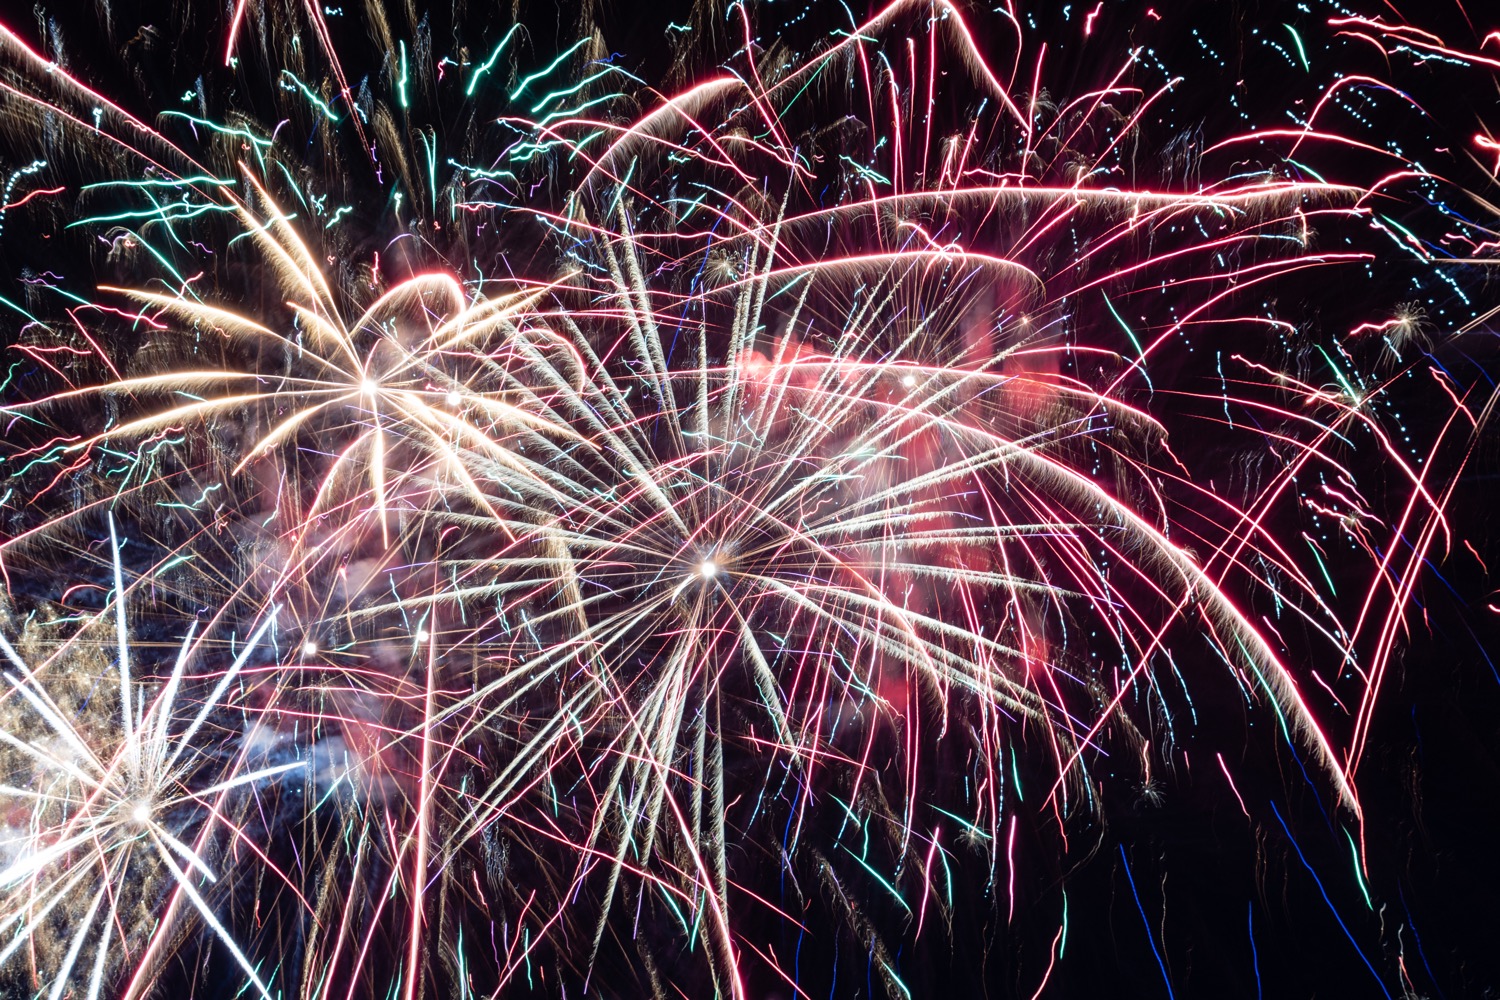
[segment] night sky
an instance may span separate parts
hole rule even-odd
[[[628,216],[662,322],[662,362],[682,386],[776,354],[794,295],[770,295],[764,329],[732,342],[732,298],[704,292],[717,266],[736,277],[734,224],[938,188],[956,208],[911,213],[926,237],[1026,265],[1043,291],[932,277],[881,304],[854,362],[972,372],[1014,344],[1036,350],[986,364],[998,375],[1085,388],[1150,418],[1137,448],[1130,416],[1084,414],[1056,447],[1081,476],[1157,516],[1192,561],[1222,556],[1221,592],[1280,659],[1341,765],[1357,755],[1357,817],[1293,718],[1258,688],[1203,594],[1178,602],[1173,573],[1099,527],[1080,570],[1059,547],[1025,570],[1060,592],[1107,580],[1097,601],[1003,596],[995,580],[926,594],[921,613],[1015,644],[1059,679],[1052,720],[996,723],[954,690],[941,695],[873,666],[860,694],[788,701],[798,719],[853,718],[822,741],[816,779],[776,756],[752,658],[703,640],[723,667],[713,715],[685,713],[665,794],[684,810],[704,759],[693,727],[720,732],[726,881],[747,997],[1500,997],[1500,723],[1494,491],[1500,480],[1496,351],[1500,10],[1458,1],[1025,3],[1003,10],[907,6],[819,73],[760,130],[756,100],[706,102],[672,154],[641,157],[622,209],[566,146],[580,136],[544,118],[569,100],[620,127],[725,69],[773,80],[847,38],[882,9],[826,0],[734,4],[635,0],[323,3],[41,2],[3,5],[0,62],[0,338],[6,346],[0,500],[6,637],[60,657],[39,677],[90,740],[109,742],[104,696],[116,668],[109,513],[130,541],[117,551],[132,590],[134,669],[155,698],[191,620],[209,637],[184,689],[206,707],[202,762],[173,780],[206,788],[219,766],[251,767],[251,732],[276,734],[261,763],[303,767],[238,789],[224,808],[253,850],[220,836],[210,859],[224,871],[207,904],[281,998],[400,996],[455,997],[708,997],[732,993],[691,891],[692,852],[669,833],[639,866],[674,890],[605,887],[613,843],[582,849],[626,724],[602,709],[498,817],[460,821],[565,697],[548,687],[488,716],[484,700],[426,723],[432,700],[481,692],[491,662],[573,639],[526,625],[544,599],[438,632],[449,672],[434,681],[408,602],[518,544],[489,527],[370,529],[335,560],[339,574],[378,561],[386,582],[348,598],[329,563],[277,591],[289,527],[333,456],[369,419],[309,423],[243,468],[263,401],[67,450],[121,422],[218,391],[201,383],[153,396],[110,383],[146,373],[249,365],[278,415],[311,398],[281,354],[165,334],[171,319],[99,286],[196,295],[271,325],[293,321],[240,219],[221,207],[248,190],[191,182],[187,158],[226,179],[245,161],[306,233],[340,303],[361,307],[412,274],[453,273],[470,297],[519,277],[578,283],[552,294],[619,382],[653,370],[607,308],[605,258],[562,220],[579,203],[606,229]],[[255,996],[225,943],[188,909],[159,929],[160,872],[124,889],[103,996]],[[1352,188],[1255,213],[1193,204],[1135,230],[1106,205],[959,204],[956,192],[986,184],[1208,195],[1267,180]],[[894,212],[878,222],[787,227],[788,256],[817,264],[916,245]],[[0,959],[0,994],[44,997],[91,896],[40,922],[41,943]],[[789,613],[754,626],[776,636],[768,670],[790,692],[794,668],[860,638],[857,625],[811,632]],[[991,470],[943,480],[937,501],[956,533],[1021,492]],[[866,270],[831,291],[814,282],[804,355],[837,356]],[[698,391],[656,385],[624,402],[647,453],[688,468],[651,421]],[[624,555],[580,575],[611,614],[657,585]],[[647,622],[610,670],[655,679],[679,633]],[[1010,407],[1006,435],[1053,419],[1057,410],[1001,383],[955,413]],[[202,700],[273,602],[288,610],[222,703]],[[31,801],[0,790],[3,861],[25,857]],[[1034,142],[985,87],[981,63],[1036,123],[1061,122],[1066,141]],[[431,837],[424,915],[413,950],[410,830]],[[1071,782],[1059,805],[1057,718],[1086,721]],[[24,875],[0,887],[0,943],[28,906]],[[332,791],[314,770],[352,752],[366,776]],[[0,698],[0,728],[29,741],[24,700]],[[37,765],[12,755],[0,785],[38,788]],[[809,410],[793,407],[758,440],[792,439]],[[1056,536],[1104,508],[1068,496]],[[923,311],[944,319],[912,343],[891,332]],[[24,42],[95,93],[83,94],[24,54]],[[442,729],[440,772],[410,738]],[[1116,702],[1116,685],[1144,644],[1146,667]],[[807,452],[859,438],[863,415]],[[968,173],[935,167],[950,136]],[[998,817],[982,805],[985,776],[1003,787]],[[814,458],[768,458],[762,479]],[[709,222],[701,213],[727,190],[738,200]],[[468,494],[430,505],[468,517]],[[972,50],[939,23],[962,16]],[[945,465],[901,440],[901,459]],[[789,185],[773,149],[804,167]],[[162,818],[198,837],[201,819]],[[502,945],[526,930],[526,959]],[[1300,268],[1298,254],[1344,255]],[[446,804],[423,813],[430,783]]]

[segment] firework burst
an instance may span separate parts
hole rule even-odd
[[[212,930],[262,996],[271,996],[256,969],[227,932],[204,893],[218,878],[205,857],[225,833],[234,834],[229,799],[235,791],[303,767],[300,761],[254,769],[210,732],[223,702],[274,621],[274,610],[243,645],[231,665],[212,680],[187,672],[197,653],[196,623],[188,629],[169,676],[160,684],[136,676],[119,545],[110,524],[115,588],[111,604],[51,650],[28,634],[22,646],[46,651],[41,662],[30,666],[10,640],[0,635],[0,652],[10,661],[8,699],[18,703],[3,734],[8,782],[0,791],[7,818],[3,847],[8,863],[0,875],[5,894],[0,910],[8,939],[0,965],[30,961],[30,988],[42,987],[53,1000],[71,991],[94,998],[126,968],[147,976],[165,942],[172,939],[179,910],[187,908]],[[112,664],[93,652],[88,633],[110,625],[116,630]],[[116,673],[117,690],[86,688],[104,683],[108,672]]]

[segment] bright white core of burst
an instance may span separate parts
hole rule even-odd
[[[131,813],[132,819],[138,824],[144,825],[149,822],[151,811],[149,805],[143,801],[135,805]]]
[[[913,387],[916,381],[915,377],[911,375],[906,375],[901,379],[901,383],[904,387],[909,388]]]
[[[315,656],[318,652],[318,647],[316,642],[310,640],[305,642],[302,647],[302,651],[303,655],[308,657]]]
[[[706,580],[711,579],[717,574],[718,568],[716,564],[712,559],[702,561],[698,569],[700,576]]]

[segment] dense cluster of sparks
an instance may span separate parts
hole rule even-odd
[[[753,11],[698,8],[686,27],[729,48],[720,70],[698,74],[682,40],[681,89],[657,92],[620,66],[594,28],[548,55],[512,25],[448,52],[426,22],[378,9],[361,28],[382,50],[362,84],[340,60],[341,8],[239,2],[219,26],[225,76],[262,90],[270,115],[222,102],[202,83],[147,122],[14,27],[0,28],[0,101],[9,128],[33,131],[0,213],[47,205],[93,241],[108,282],[29,271],[6,392],[5,692],[0,703],[0,977],[20,994],[141,996],[167,975],[230,959],[238,988],[271,997],[498,995],[528,989],[741,997],[807,986],[801,942],[855,941],[875,993],[906,997],[899,941],[953,932],[974,905],[1001,924],[1018,918],[1017,838],[1060,855],[1101,838],[1102,800],[1122,781],[1151,802],[1177,766],[1208,768],[1251,814],[1218,742],[1193,743],[1199,715],[1248,713],[1276,731],[1362,862],[1356,773],[1424,565],[1458,546],[1444,514],[1486,400],[1420,351],[1425,337],[1483,311],[1442,267],[1492,253],[1482,227],[1437,210],[1451,253],[1391,205],[1437,204],[1440,183],[1412,157],[1347,126],[1370,101],[1414,102],[1370,76],[1331,76],[1291,125],[1201,135],[1154,181],[1132,167],[1181,83],[1150,48],[1117,46],[1098,84],[1059,94],[1026,11],[973,14],[943,1],[898,1],[799,52],[756,40]],[[1410,255],[1442,297],[1395,313],[1339,303],[1356,322],[1331,331],[1277,306],[1394,253]],[[1494,61],[1383,18],[1331,14],[1321,28],[1348,43],[1470,66]],[[1417,442],[1391,401],[1414,371],[1448,407],[1446,420]],[[1095,44],[1124,12],[1082,4],[1068,22],[1074,44]],[[1051,951],[1021,976],[1041,994],[1065,944],[1066,898]],[[1240,473],[1182,433],[1222,438]],[[1272,45],[1311,73],[1301,34]],[[983,891],[955,891],[955,871],[978,872]]]

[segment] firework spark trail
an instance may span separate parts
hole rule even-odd
[[[644,912],[697,943],[711,988],[741,997],[764,966],[799,991],[797,973],[749,931],[761,912],[798,922],[747,875],[746,848],[779,842],[781,870],[826,889],[892,995],[907,991],[866,891],[917,920],[954,904],[946,838],[974,840],[1015,917],[1021,753],[1051,785],[1039,808],[1062,841],[1105,784],[1092,763],[1119,748],[1151,767],[1179,750],[1177,702],[1221,682],[1268,709],[1343,808],[1362,819],[1353,781],[1386,672],[1458,480],[1439,482],[1471,395],[1439,378],[1453,409],[1424,456],[1398,445],[1378,407],[1396,383],[1337,373],[1338,390],[1264,362],[1263,342],[1305,335],[1260,299],[1378,262],[1380,252],[1325,236],[1373,228],[1419,254],[1423,243],[1382,209],[1403,185],[1432,178],[1414,160],[1330,122],[1352,97],[1374,90],[1421,111],[1410,95],[1364,74],[1337,78],[1296,125],[1202,137],[1196,170],[1256,151],[1208,181],[1138,183],[1127,152],[1182,86],[1146,46],[1119,53],[1097,88],[1056,100],[1048,89],[1057,51],[1029,44],[1017,10],[1009,66],[986,57],[973,15],[951,4],[899,0],[807,54],[758,58],[751,11],[730,13],[743,45],[713,78],[660,94],[638,85],[589,34],[552,57],[504,69],[516,25],[474,57],[437,60],[426,28],[400,39],[386,10],[371,23],[388,97],[356,95],[320,5],[263,19],[257,5],[236,4],[224,24],[225,64],[270,71],[275,129],[238,115],[170,111],[154,129],[6,30],[6,95],[139,158],[144,179],[78,186],[84,197],[128,189],[150,206],[86,217],[165,277],[106,284],[67,312],[87,348],[31,315],[23,350],[63,386],[6,405],[29,437],[6,461],[51,477],[39,498],[113,461],[127,470],[87,502],[29,524],[0,548],[18,559],[122,503],[167,505],[189,530],[169,545],[186,563],[217,546],[235,566],[203,570],[252,615],[281,603],[303,660],[261,689],[259,737],[308,759],[306,829],[326,821],[342,832],[285,880],[310,922],[301,993],[355,992],[384,931],[400,926],[392,977],[414,999],[460,945],[429,950],[461,904],[503,919],[497,981],[527,976],[545,938],[591,942],[568,966],[587,987],[607,947],[634,948],[657,995],[669,995],[647,944],[629,945]],[[135,712],[118,544],[114,548],[121,756],[68,770],[68,780],[197,788],[179,749],[157,764],[189,643],[151,712]],[[348,215],[280,135],[287,122],[321,137],[320,157],[389,181],[388,211],[401,233],[361,272],[331,254]],[[1204,485],[1176,449],[1170,406],[1198,406],[1283,466],[1237,495]],[[173,889],[168,917],[186,900],[264,994],[266,982],[195,883],[216,808],[194,848],[147,831]],[[1312,535],[1283,529],[1302,505],[1338,522],[1371,558],[1371,585],[1350,615]],[[557,264],[490,277],[471,252],[475,232],[522,219]],[[1405,496],[1382,544],[1344,448],[1365,433]],[[1317,656],[1361,680],[1352,726],[1329,727],[1299,682]],[[536,885],[467,884],[459,857],[489,850],[498,831],[526,845]],[[1334,18],[1329,25],[1384,46],[1483,63],[1485,58],[1380,19]],[[205,291],[205,258],[241,241],[255,247],[258,296]],[[151,988],[169,919],[141,951],[127,934],[131,994]],[[439,182],[442,136],[421,115],[461,93],[448,181]],[[54,992],[69,981],[108,892],[84,901]],[[1176,381],[1195,342],[1218,352],[1218,393]],[[96,841],[143,836],[102,818],[103,790],[75,806]],[[1317,176],[1330,148],[1380,164],[1348,184]],[[198,804],[294,767],[249,769],[187,794]],[[1407,321],[1365,317],[1349,336],[1393,340]],[[248,646],[200,711],[195,732],[243,672]],[[48,873],[51,907],[82,887],[86,876]],[[825,843],[816,807],[832,801],[849,817]],[[117,351],[103,332],[120,320],[147,346]],[[481,118],[509,138],[475,157]],[[1283,637],[1282,609],[1314,638],[1296,648]],[[283,67],[272,38],[312,41]],[[14,652],[27,705],[47,706]],[[90,990],[112,976],[101,938]],[[72,415],[101,402],[111,409],[102,427]],[[962,816],[943,786],[963,770]],[[436,267],[419,262],[418,244],[451,255]],[[133,856],[99,847],[101,872]],[[1062,954],[1055,936],[1038,995]]]

